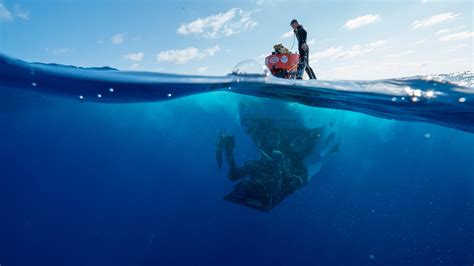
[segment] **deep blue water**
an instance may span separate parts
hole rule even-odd
[[[1,86],[2,90],[0,113],[0,183],[0,265],[292,265],[473,265],[474,258],[474,134],[455,129],[473,117],[456,121],[449,128],[427,123],[393,121],[347,111],[300,106],[301,114],[308,117],[325,117],[337,120],[341,149],[308,185],[286,199],[272,212],[263,213],[226,202],[222,198],[234,185],[227,180],[225,170],[217,170],[215,159],[215,139],[220,129],[224,127],[236,134],[236,156],[239,163],[258,156],[254,146],[239,124],[237,103],[251,98],[220,91],[158,103],[106,104],[60,98],[46,94]]]

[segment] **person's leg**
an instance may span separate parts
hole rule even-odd
[[[310,79],[317,79],[317,78],[313,70],[309,65],[308,63],[306,66],[306,72],[308,75]]]
[[[297,70],[297,74],[296,79],[302,79],[303,77],[304,72],[308,64],[308,54],[306,53],[301,53],[301,50],[300,52],[300,56]]]
[[[297,69],[296,78],[297,79],[302,79],[303,77],[305,67],[304,58],[300,57],[300,58]]]

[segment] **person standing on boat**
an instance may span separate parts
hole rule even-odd
[[[317,79],[316,75],[312,69],[309,65],[309,48],[307,42],[307,32],[299,22],[294,18],[289,25],[293,28],[295,34],[298,41],[298,50],[300,56],[297,71],[297,79],[302,79],[305,69],[310,79]]]

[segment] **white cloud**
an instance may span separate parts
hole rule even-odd
[[[123,43],[126,35],[126,33],[120,33],[113,35],[111,38],[111,42],[114,44],[119,44]]]
[[[144,54],[143,52],[140,52],[136,53],[132,53],[124,55],[124,57],[123,58],[127,60],[136,61],[134,62],[139,62],[143,60]]]
[[[169,62],[177,64],[185,64],[190,61],[202,59],[208,56],[214,56],[216,52],[220,51],[220,46],[215,46],[205,50],[201,50],[197,48],[193,47],[189,47],[185,49],[179,50],[173,50],[163,51],[158,54],[156,58],[158,62]]]
[[[387,43],[387,41],[383,40],[379,40],[368,44],[367,46],[375,48],[382,47],[386,45]]]
[[[287,32],[283,34],[282,34],[280,38],[283,39],[285,39],[290,38],[294,36],[294,32],[292,30]]]
[[[15,20],[15,18],[18,18],[22,20],[29,20],[29,12],[21,7],[20,5],[16,5],[14,9],[14,12],[11,12],[4,4],[2,0],[0,0],[0,23],[3,22],[11,22]]]
[[[461,32],[447,35],[440,38],[438,39],[441,41],[458,41],[470,39],[474,37],[474,32],[470,32],[466,31],[465,32]]]
[[[322,59],[331,58],[335,59],[336,58],[343,53],[344,53],[344,48],[341,46],[337,47],[331,47],[325,50],[311,54],[310,57],[312,59],[318,60]]]
[[[52,49],[46,48],[46,51],[56,56],[59,55],[61,55],[69,53],[74,52],[74,49],[70,48],[54,48]]]
[[[362,27],[362,26],[366,26],[381,21],[381,16],[379,15],[368,14],[370,15],[361,16],[347,21],[344,26],[345,28],[350,30]]]
[[[460,44],[453,47],[455,49],[460,49],[465,48],[469,46],[468,44]]]
[[[442,29],[444,30],[440,30],[435,33],[437,35],[445,34],[451,31],[449,30],[451,29]]]
[[[201,35],[207,38],[218,38],[224,36],[229,36],[237,34],[250,29],[256,26],[258,23],[251,18],[252,11],[245,11],[239,8],[233,8],[226,12],[203,18],[199,18],[187,24],[183,24],[178,28],[177,33],[184,35],[194,34]]]
[[[203,73],[208,71],[208,67],[200,67],[196,70],[200,73]]]
[[[12,14],[6,7],[3,3],[4,2],[0,0],[0,22],[10,22],[14,20],[14,18]]]
[[[435,34],[437,35],[446,34],[450,32],[458,31],[466,27],[467,26],[464,25],[460,26],[447,29],[443,29],[436,32]]]
[[[423,40],[419,40],[415,42],[416,45],[420,45],[421,44],[426,43],[426,39],[421,39]]]
[[[271,4],[272,2],[272,0],[257,0],[255,1],[256,5],[260,6],[266,4]]]
[[[407,55],[411,54],[415,52],[414,50],[407,50],[409,51],[405,51],[400,53],[394,54],[390,54],[385,57],[392,58],[396,58]]]
[[[412,23],[412,25],[414,29],[421,28],[425,28],[433,26],[447,21],[452,20],[459,16],[461,14],[455,14],[451,12],[447,13],[444,13],[435,15],[422,20],[417,20]]]
[[[206,50],[206,53],[211,56],[212,56],[216,55],[214,54],[220,51],[220,48],[217,44],[216,46],[209,48]]]
[[[313,60],[330,59],[346,59],[364,55],[386,47],[387,42],[383,40],[378,41],[363,45],[355,45],[347,49],[342,46],[335,47],[331,47],[325,50],[311,54],[309,58]]]
[[[22,8],[22,7],[18,5],[16,6],[15,7],[15,16],[22,20],[29,20],[29,11]]]
[[[140,68],[140,64],[138,63],[133,63],[130,65],[130,69],[135,70],[139,69]]]

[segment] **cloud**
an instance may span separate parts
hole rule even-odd
[[[0,22],[10,22],[14,20],[14,18],[12,14],[6,7],[3,3],[4,2],[0,0]]]
[[[441,41],[458,41],[470,39],[474,37],[474,32],[470,32],[466,31],[465,32],[461,32],[447,35],[440,38],[438,39]]]
[[[122,44],[124,41],[126,34],[127,33],[120,33],[113,35],[111,38],[111,42],[114,44]]]
[[[283,34],[282,34],[280,38],[283,39],[285,39],[290,38],[294,36],[294,34],[293,30],[287,32]]]
[[[445,34],[451,31],[449,30],[451,29],[442,29],[444,30],[440,30],[435,33],[436,35]]]
[[[451,20],[452,20],[459,16],[461,14],[455,14],[451,12],[447,13],[444,13],[435,15],[422,20],[417,20],[412,23],[412,25],[414,29],[431,27],[438,24]]]
[[[216,46],[209,48],[206,50],[206,53],[211,56],[212,56],[216,55],[214,54],[220,51],[220,48],[217,44]]]
[[[196,70],[200,73],[203,73],[208,71],[208,67],[200,67]]]
[[[409,51],[405,51],[400,53],[394,54],[390,54],[385,57],[389,58],[395,58],[411,54],[415,52],[414,50],[407,50]]]
[[[272,2],[272,0],[256,0],[255,2],[257,6],[260,6],[266,4],[271,4]]]
[[[444,29],[440,30],[435,33],[436,35],[447,34],[447,33],[460,30],[466,27],[467,26],[464,25],[460,26],[447,29]]]
[[[190,61],[203,59],[208,56],[213,56],[220,50],[220,46],[215,46],[205,50],[201,50],[197,48],[193,47],[189,47],[181,50],[173,50],[163,51],[157,54],[156,58],[158,62],[170,62],[176,64],[185,64]]]
[[[127,54],[123,56],[124,59],[133,61],[138,62],[142,61],[144,57],[144,53],[143,52],[139,52],[137,53],[133,53]]]
[[[350,30],[358,28],[369,25],[375,23],[376,23],[381,21],[381,17],[382,16],[378,15],[368,14],[370,15],[361,16],[347,21],[344,26],[346,29]]]
[[[130,69],[135,70],[141,69],[139,68],[141,67],[139,63],[133,63],[130,65]]]
[[[311,54],[309,58],[313,60],[330,59],[346,59],[364,55],[372,52],[386,47],[387,42],[383,40],[378,41],[367,44],[361,45],[355,45],[349,48],[345,48],[342,46],[335,47],[331,47],[325,50]]]
[[[57,49],[53,49],[52,52],[55,55],[60,55],[68,53],[75,51],[74,50],[70,48],[55,48]]]
[[[177,33],[183,35],[187,35],[192,34],[201,35],[207,38],[217,38],[225,36],[225,37],[241,33],[242,32],[251,29],[257,25],[257,22],[251,18],[252,11],[245,11],[239,8],[233,8],[226,12],[203,18],[199,18],[187,24],[183,24],[178,28]]]
[[[16,5],[13,12],[8,9],[4,4],[2,0],[0,0],[0,23],[3,22],[12,22],[17,18],[23,20],[29,20],[29,11],[23,9],[20,5]]]
[[[15,16],[22,20],[29,20],[29,11],[22,8],[22,7],[18,5],[16,6],[15,7]]]
[[[453,47],[455,49],[460,49],[465,48],[469,46],[468,44],[460,44]]]
[[[423,39],[416,41],[415,44],[418,45],[426,43],[426,39]]]
[[[70,48],[54,48],[52,49],[46,48],[46,52],[50,53],[56,56],[65,54],[74,52],[74,49]]]

